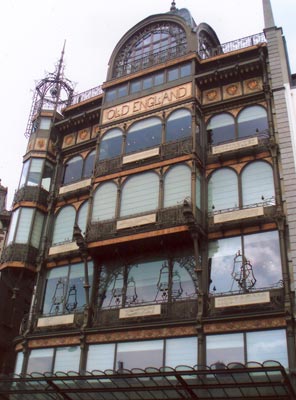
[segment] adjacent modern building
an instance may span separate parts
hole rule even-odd
[[[74,95],[72,83],[63,74],[63,53],[55,71],[37,83],[26,133],[28,140],[19,187],[14,198],[10,226],[1,260],[1,273],[11,276],[18,301],[22,306],[20,329],[13,342],[16,361],[13,375],[3,377],[0,384],[0,398],[116,400],[180,399],[296,399],[295,372],[295,290],[296,256],[295,90],[281,28],[275,27],[270,2],[263,0],[265,27],[263,32],[221,44],[214,30],[206,23],[196,23],[187,8],[178,9],[174,0],[168,13],[151,15],[130,29],[112,51],[105,81],[102,86]]]

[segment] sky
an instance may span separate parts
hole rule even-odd
[[[8,0],[2,0],[0,4],[0,12],[2,19],[0,26],[1,59],[0,70],[0,85],[2,92],[0,99],[1,124],[2,128],[0,135],[0,174],[1,184],[8,188],[7,209],[11,208],[14,194],[17,189],[22,166],[23,156],[26,152],[27,140],[24,135],[29,117],[35,85],[48,72],[53,72],[60,56],[64,41],[66,41],[65,56],[65,76],[75,83],[75,92],[79,93],[100,85],[105,81],[110,56],[117,43],[126,32],[136,24],[148,16],[169,11],[172,0],[106,0]],[[206,22],[214,29],[221,43],[223,43],[261,32],[264,27],[262,0],[206,0],[175,0],[177,8],[187,8],[191,13],[196,23]],[[282,27],[287,43],[291,67],[291,71],[296,73],[296,0],[271,0],[276,27]]]

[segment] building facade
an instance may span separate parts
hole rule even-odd
[[[296,210],[294,206],[295,176],[294,143],[288,98],[291,88],[291,78],[281,30],[275,26],[269,1],[264,1],[265,31],[221,45],[215,31],[207,23],[196,24],[189,11],[172,4],[169,12],[148,17],[129,30],[120,40],[111,55],[106,80],[102,86],[75,96],[71,84],[62,74],[62,57],[55,71],[37,84],[27,130],[28,142],[19,189],[15,195],[10,228],[2,258],[1,271],[18,271],[34,282],[25,297],[31,304],[14,342],[16,354],[15,377],[7,378],[0,394],[28,395],[32,398],[121,399],[294,398],[295,344],[294,307]]]

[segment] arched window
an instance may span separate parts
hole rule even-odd
[[[165,176],[164,183],[164,207],[168,207],[177,205],[182,204],[185,198],[191,198],[191,173],[190,168],[186,165],[178,165],[169,169]]]
[[[87,156],[84,162],[83,175],[82,179],[83,178],[89,178],[92,176],[94,164],[95,154],[95,150],[92,150]]]
[[[77,218],[77,223],[83,234],[85,234],[86,230],[87,220],[88,202],[86,200],[79,209],[78,211]]]
[[[155,211],[158,207],[159,185],[159,178],[157,174],[153,172],[148,172],[131,177],[127,180],[123,186],[122,190],[121,207],[120,215],[124,216],[150,211]]]
[[[129,153],[157,146],[161,143],[162,129],[162,124],[160,118],[153,117],[134,123],[129,129],[127,134],[126,153]]]
[[[110,130],[102,137],[100,144],[99,159],[99,161],[115,157],[120,155],[122,150],[122,132],[119,128],[115,128]]]
[[[167,120],[166,127],[166,141],[175,141],[192,135],[192,120],[191,113],[186,109],[182,109],[174,111]]]
[[[72,206],[64,206],[58,213],[55,220],[54,229],[53,234],[52,245],[55,245],[67,242],[71,242],[73,237],[73,229],[75,221],[76,213],[76,209]]]
[[[208,183],[208,208],[209,212],[214,211],[231,208],[235,208],[239,206],[238,189],[238,183],[237,174],[232,170],[228,168],[221,168],[213,173]]]
[[[81,179],[83,166],[83,160],[81,156],[76,156],[69,160],[68,160],[65,166],[64,176],[63,180],[63,184],[69,184],[73,182],[75,182]]]
[[[249,164],[243,170],[241,179],[242,181],[242,193],[243,197],[242,201],[244,206],[263,202],[264,200],[272,202],[275,194],[274,189],[274,184],[273,171],[271,166],[267,162],[261,161],[257,161]]]
[[[235,121],[233,116],[227,113],[222,113],[212,117],[209,122],[207,126],[207,130],[209,138],[208,139],[209,143],[215,145],[219,144],[219,143],[235,139]]]
[[[268,130],[268,124],[267,113],[265,109],[261,106],[256,105],[252,106],[243,109],[240,113],[237,120],[238,124],[238,134],[239,138],[244,137],[255,135],[259,135],[258,134]]]
[[[111,182],[107,182],[99,186],[94,195],[93,204],[92,217],[92,221],[99,221],[111,219],[115,218],[116,203],[117,197],[117,187],[115,183]]]

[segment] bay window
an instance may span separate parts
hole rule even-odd
[[[20,188],[24,186],[40,186],[49,192],[53,171],[53,165],[46,160],[42,158],[31,158],[24,162],[19,187]]]

